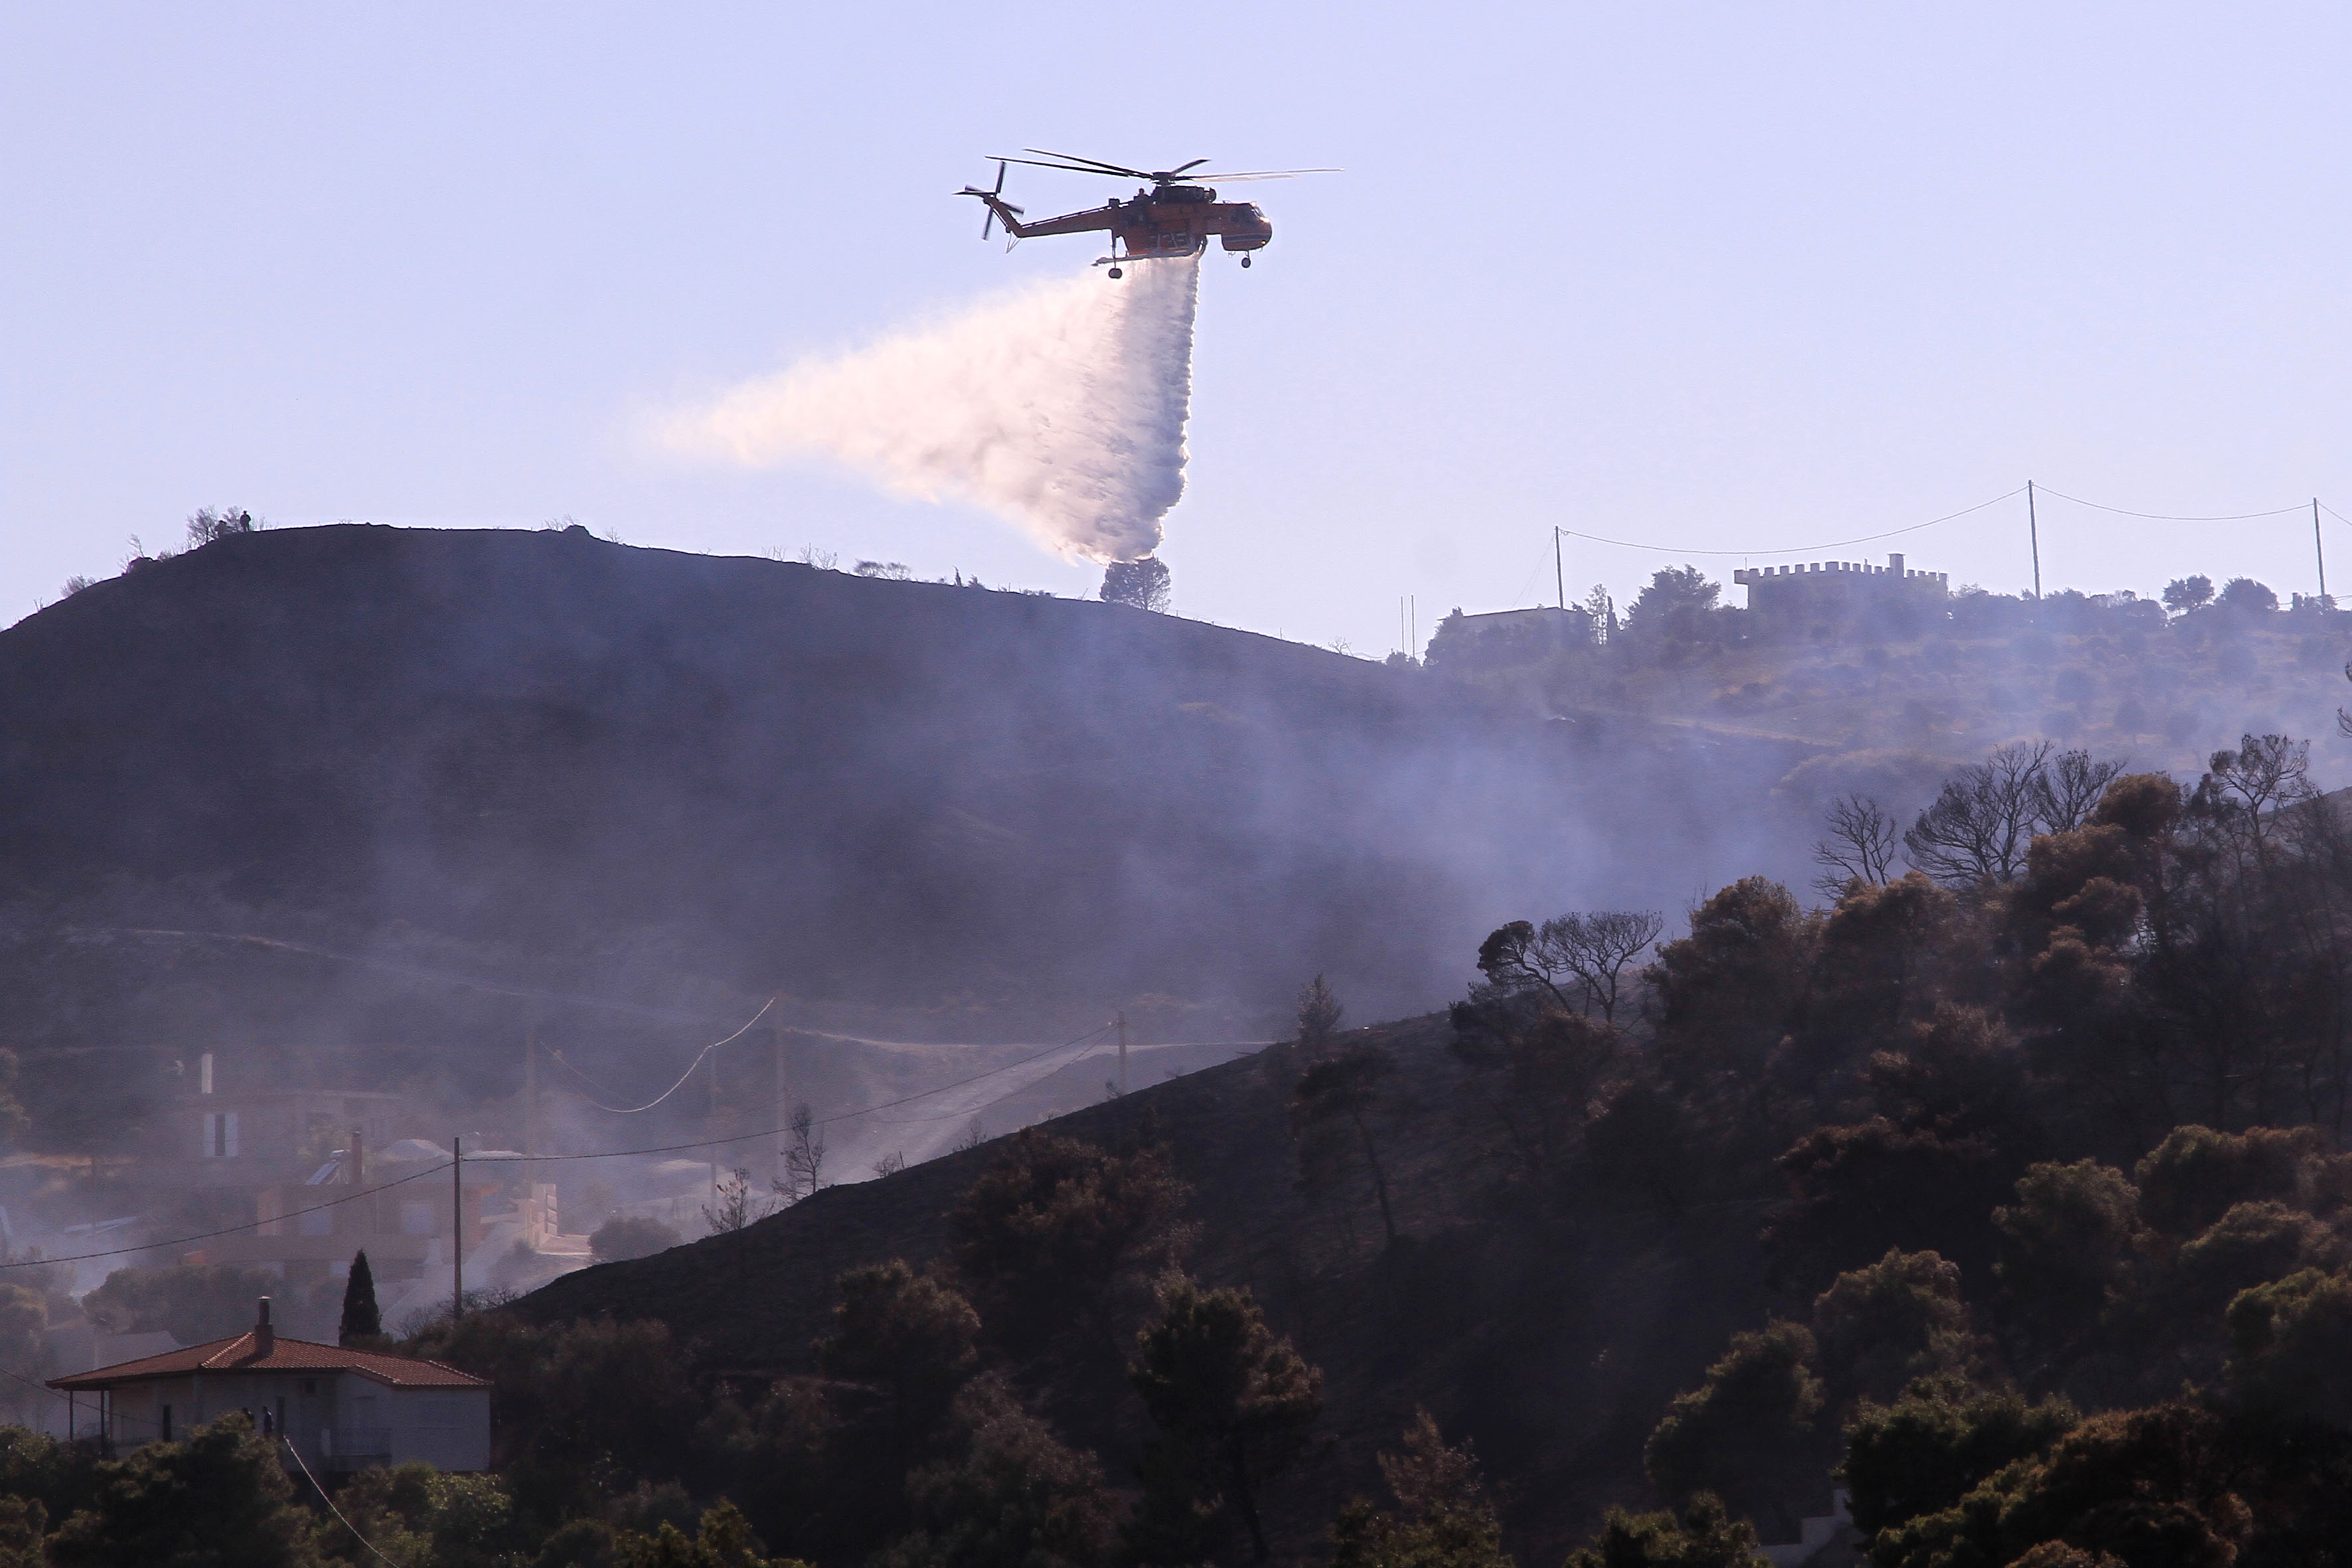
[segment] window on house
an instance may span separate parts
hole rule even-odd
[[[205,1113],[203,1119],[203,1154],[208,1158],[233,1158],[239,1154],[238,1112]]]

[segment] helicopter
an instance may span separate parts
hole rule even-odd
[[[1105,230],[1112,236],[1111,253],[1096,260],[1114,280],[1123,277],[1122,264],[1145,259],[1180,259],[1201,254],[1214,235],[1226,251],[1241,253],[1241,266],[1249,268],[1252,253],[1270,243],[1274,229],[1260,207],[1249,202],[1218,202],[1216,190],[1204,183],[1252,181],[1340,171],[1334,169],[1196,173],[1209,159],[1196,159],[1170,170],[1144,171],[1034,148],[1025,148],[1034,158],[994,157],[999,168],[992,190],[968,185],[957,194],[979,198],[989,210],[983,223],[983,240],[1001,221],[1013,242],[1034,237]],[[1114,196],[1105,206],[1030,223],[1023,222],[1025,210],[1002,200],[1008,164],[1016,164],[1150,182],[1127,202]]]

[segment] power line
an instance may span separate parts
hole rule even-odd
[[[261,1226],[329,1209],[455,1168],[457,1161],[445,1161],[431,1167],[367,1188],[266,1219],[135,1246],[68,1256],[0,1261],[0,1271],[130,1256],[259,1229]],[[873,1105],[816,1120],[812,1126],[824,1126],[868,1115],[983,1080],[1097,1039],[1113,1026],[1108,1023],[1074,1039],[979,1074]],[[530,1156],[532,1164],[678,1153],[720,1147],[792,1131],[790,1125],[681,1143],[604,1152]],[[524,1163],[525,1155],[477,1156],[472,1164]]]
[[[2158,514],[2135,510],[2087,500],[2060,492],[2043,485],[2036,487],[2039,493],[2105,512],[2153,521],[2196,522],[2247,521],[2290,514],[2298,514],[2306,509],[2302,504],[2278,509],[2238,514],[2195,515]]]
[[[772,1009],[777,998],[772,994],[751,1019],[726,1037],[713,1042],[698,1054],[673,1085],[653,1100],[634,1108],[609,1106],[592,1100],[597,1109],[616,1114],[637,1114],[657,1107],[686,1084],[706,1058],[714,1051],[744,1035]],[[560,1052],[552,1053],[559,1062],[563,1061]]]
[[[1963,517],[2025,493],[2025,487],[2021,487],[1945,516],[1878,533],[1804,546],[1761,550],[1719,550],[1664,546],[1618,540],[1563,528],[1559,531],[1569,536],[1615,546],[1674,554],[1719,556],[1791,555],[1865,543],[1916,531]]]

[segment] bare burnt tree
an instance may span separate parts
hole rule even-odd
[[[2266,847],[2266,835],[2281,810],[2314,798],[2318,792],[2308,777],[2309,743],[2275,734],[2242,737],[2240,749],[2213,752],[2206,780],[2199,792],[2219,816],[2233,820],[2257,855]]]
[[[1903,837],[1909,862],[1946,886],[1963,888],[2013,881],[2023,868],[2031,840],[2042,823],[2043,773],[2053,745],[2046,742],[2011,743],[1996,750],[1984,763],[1968,765],[1951,777]]]
[[[770,1184],[780,1197],[792,1204],[812,1195],[823,1187],[822,1170],[827,1152],[826,1140],[810,1105],[803,1101],[794,1107],[790,1121],[783,1177]]]
[[[1544,996],[1563,1009],[1588,1014],[1597,1008],[1611,1021],[1622,996],[1623,971],[1654,943],[1664,926],[1664,917],[1655,911],[1604,910],[1571,913],[1546,921],[1539,928],[1528,921],[1514,921],[1492,932],[1481,948],[1477,963],[1494,994]]]
[[[1610,1023],[1620,1000],[1623,971],[1653,945],[1664,927],[1664,916],[1657,911],[1602,910],[1565,915],[1545,922],[1538,934],[1538,941],[1557,955],[1558,961],[1581,985],[1589,1012],[1596,1005]]]
[[[1815,847],[1813,858],[1822,869],[1814,885],[1824,893],[1834,898],[1855,880],[1882,885],[1888,880],[1902,839],[1894,816],[1874,800],[1859,794],[1851,794],[1832,803],[1828,810],[1825,837]]]
[[[2039,826],[2046,833],[2071,831],[2085,823],[2115,779],[2125,770],[2120,762],[2095,760],[2088,752],[2078,749],[2061,752],[2042,768],[2038,790],[2040,795]]]

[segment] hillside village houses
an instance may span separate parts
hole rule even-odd
[[[386,1325],[448,1300],[461,1256],[468,1287],[530,1288],[589,1261],[588,1237],[561,1230],[555,1184],[536,1181],[525,1152],[501,1150],[465,1151],[461,1186],[447,1169],[451,1150],[415,1134],[430,1125],[425,1110],[401,1095],[337,1089],[232,1087],[208,1052],[168,1111],[166,1137],[133,1174],[152,1190],[208,1192],[230,1222],[252,1226],[203,1240],[152,1261],[258,1266],[286,1281],[281,1300],[320,1312],[337,1297],[331,1281],[347,1277],[355,1252],[367,1251]],[[109,1337],[84,1322],[52,1331],[51,1364],[75,1371],[177,1347],[155,1334]]]
[[[67,1395],[68,1429],[76,1436],[96,1435],[120,1448],[184,1437],[196,1426],[233,1411],[246,1412],[264,1436],[282,1440],[281,1462],[319,1474],[421,1460],[446,1471],[483,1471],[489,1463],[490,1384],[437,1363],[278,1336],[271,1320],[271,1299],[262,1297],[254,1327],[240,1335],[50,1380],[48,1386]]]

